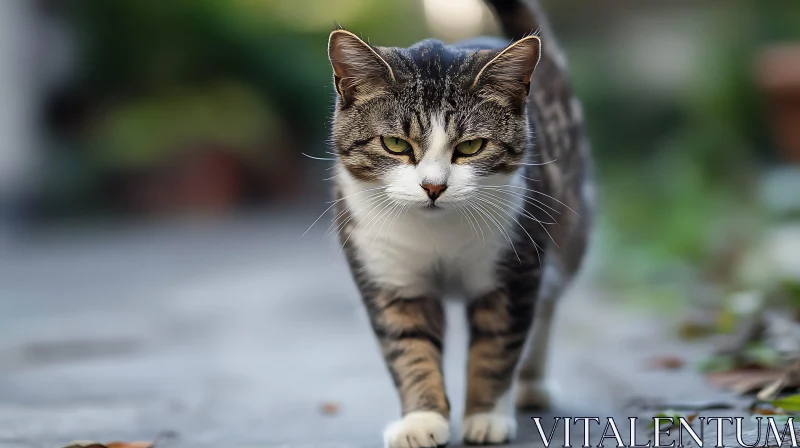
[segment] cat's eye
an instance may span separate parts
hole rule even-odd
[[[480,138],[478,139],[468,140],[460,143],[456,145],[455,149],[458,155],[470,156],[476,154],[482,150],[486,143],[486,139]]]
[[[384,148],[389,152],[395,154],[401,154],[409,151],[411,147],[410,143],[405,140],[395,137],[385,136],[381,136],[381,142]]]

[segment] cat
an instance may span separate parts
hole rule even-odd
[[[592,225],[594,196],[589,145],[585,136],[580,103],[571,92],[566,63],[538,3],[519,0],[489,0],[509,41],[489,37],[475,38],[451,46],[430,38],[407,48],[373,46],[341,27],[330,34],[328,49],[336,97],[331,140],[335,155],[335,227],[401,401],[402,417],[384,430],[385,448],[441,447],[450,441],[450,407],[442,375],[443,296],[455,295],[465,299],[470,333],[465,414],[462,424],[462,440],[470,445],[510,442],[516,435],[515,408],[545,408],[551,401],[544,380],[549,336],[556,300],[580,268]]]

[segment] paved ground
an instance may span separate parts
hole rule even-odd
[[[341,447],[378,448],[382,427],[398,415],[398,402],[336,244],[323,236],[326,225],[301,238],[312,216],[295,217],[256,217],[230,222],[57,233],[18,243],[0,257],[0,447],[54,448],[74,439],[148,439],[166,429],[179,435],[168,444],[183,447]],[[703,356],[708,347],[685,345],[664,336],[669,324],[657,316],[644,317],[618,308],[585,285],[575,288],[563,304],[557,326],[552,371],[559,384],[556,416],[629,416],[621,405],[633,397],[672,399],[730,399],[706,386],[691,369],[675,372],[646,371],[643,367],[650,356],[678,353],[688,361]],[[463,410],[465,330],[459,305],[451,303],[446,372],[455,417]],[[535,426],[523,415],[519,422],[523,437],[517,446],[533,446]],[[324,415],[319,408],[325,402],[337,403],[337,415]]]

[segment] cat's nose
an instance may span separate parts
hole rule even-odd
[[[422,184],[421,186],[426,192],[432,201],[434,201],[446,190],[447,186],[443,184]]]

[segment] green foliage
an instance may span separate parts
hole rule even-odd
[[[213,146],[239,151],[241,158],[253,160],[260,156],[262,143],[276,133],[277,120],[273,112],[245,86],[227,83],[206,86],[196,91],[185,88],[168,95],[141,98],[127,103],[118,109],[110,111],[104,118],[95,156],[107,166],[114,168],[130,168],[151,166],[160,160],[173,156],[176,151],[192,150],[195,145],[205,148]]]
[[[407,4],[374,0],[307,0],[290,2],[282,0],[114,0],[88,0],[80,3],[74,15],[85,60],[83,78],[97,96],[123,99],[144,94],[157,94],[162,91],[219,78],[234,79],[252,85],[256,93],[274,102],[296,134],[317,139],[327,130],[328,115],[333,98],[326,52],[328,34],[334,26],[333,18],[350,19],[354,23],[344,23],[372,36],[374,41],[383,40],[396,44],[408,43],[422,36],[423,28],[407,25],[417,22],[416,11]]]
[[[783,409],[785,411],[795,413],[800,413],[800,395],[794,395],[782,398],[771,401],[770,402],[774,407]]]
[[[605,261],[601,276],[624,297],[633,297],[653,303],[685,304],[692,299],[696,286],[709,280],[711,270],[730,256],[732,244],[746,245],[758,227],[760,210],[755,196],[758,174],[753,168],[766,139],[758,96],[750,74],[754,45],[748,41],[749,36],[723,32],[700,54],[703,66],[679,94],[671,97],[656,94],[620,97],[620,88],[605,67],[591,71],[592,66],[604,67],[601,55],[582,55],[583,67],[590,75],[579,76],[577,85],[584,101],[602,187],[600,205],[600,242]]]

